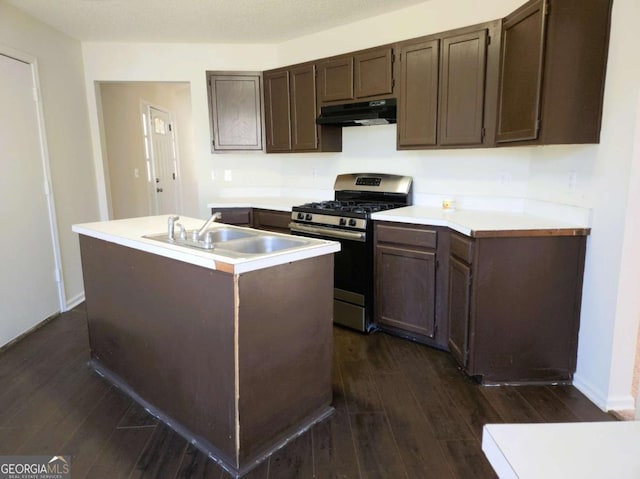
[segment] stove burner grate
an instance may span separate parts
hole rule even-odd
[[[351,201],[329,200],[330,201],[315,202],[304,204],[301,207],[327,213],[335,212],[336,213],[343,212],[365,214],[392,209],[403,205],[397,205],[392,203],[364,202]]]

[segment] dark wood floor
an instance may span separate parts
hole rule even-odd
[[[481,450],[481,433],[484,423],[594,421],[615,420],[590,403],[576,388],[564,386],[481,387],[463,375],[456,367],[448,354],[383,334],[363,335],[335,327],[334,374],[333,378],[335,414],[279,451],[246,476],[251,479],[324,478],[438,478],[485,478],[496,477]],[[82,306],[67,312],[0,354],[0,454],[72,455],[72,478],[230,478],[228,474],[167,427],[156,420],[87,367],[88,343],[85,314]]]

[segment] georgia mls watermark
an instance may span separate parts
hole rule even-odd
[[[70,456],[0,456],[0,479],[71,479],[70,466]]]

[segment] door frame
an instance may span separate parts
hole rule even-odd
[[[62,313],[67,310],[65,287],[58,230],[54,195],[51,176],[50,163],[42,102],[37,59],[33,56],[2,44],[0,44],[0,54],[29,65],[31,72],[34,102],[36,106],[36,113],[38,124],[38,134],[41,163],[45,180],[43,187],[47,205],[47,212],[55,269],[55,280],[58,292],[59,308]]]
[[[171,136],[175,158],[176,181],[175,188],[177,199],[177,214],[182,214],[183,209],[182,186],[182,177],[176,120],[176,115],[171,111],[166,108],[141,99],[140,108],[143,126],[143,140],[145,143],[145,155],[147,179],[147,194],[149,210],[149,215],[157,215],[158,207],[157,194],[155,190],[155,183],[152,179],[156,177],[156,158],[151,139],[151,131],[153,127],[151,120],[151,108],[162,112],[168,115],[171,119]]]

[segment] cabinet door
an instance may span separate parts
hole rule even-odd
[[[291,86],[292,142],[292,150],[313,150],[317,148],[318,144],[318,129],[315,121],[317,116],[316,105],[316,88],[315,65],[310,65],[290,70]]]
[[[377,51],[355,55],[354,60],[355,98],[363,98],[373,96],[391,94],[393,90],[392,48],[384,48]]]
[[[289,224],[291,220],[291,213],[280,211],[260,209],[255,209],[253,213],[253,227],[257,229],[272,231],[283,233],[290,233]]]
[[[439,40],[434,40],[408,45],[403,45],[400,49],[400,99],[398,117],[398,146],[427,146],[436,144],[438,90]]]
[[[442,51],[440,111],[439,120],[439,144],[444,145],[482,145],[484,135],[483,128],[486,63],[487,33],[485,29],[475,32],[443,38],[441,47]]]
[[[386,325],[430,338],[435,337],[435,279],[436,275],[435,258],[435,251],[424,251],[384,246],[376,246],[376,321],[382,325]]]
[[[260,75],[230,75],[210,73],[208,77],[210,122],[212,138],[212,147],[214,151],[233,150],[261,150],[263,146],[262,132],[261,89]]]
[[[221,218],[217,222],[239,226],[245,226],[250,227],[252,223],[252,208],[234,207],[226,207],[224,208],[212,208],[211,211],[212,214],[217,212],[221,214]]]
[[[320,93],[320,101],[324,102],[344,100],[350,100],[354,98],[353,56],[338,59],[325,61],[319,65]]]
[[[267,152],[291,151],[291,124],[289,90],[289,71],[279,71],[281,72],[265,73],[264,77],[265,95],[265,121],[267,141]]]
[[[449,301],[448,308],[449,338],[448,342],[450,351],[456,360],[463,366],[467,366],[468,350],[469,322],[470,304],[471,270],[469,266],[452,256],[449,263]]]
[[[537,139],[539,130],[541,94],[545,35],[545,1],[538,0],[524,6],[506,18],[503,24],[502,57],[498,119],[497,142],[505,142]]]

